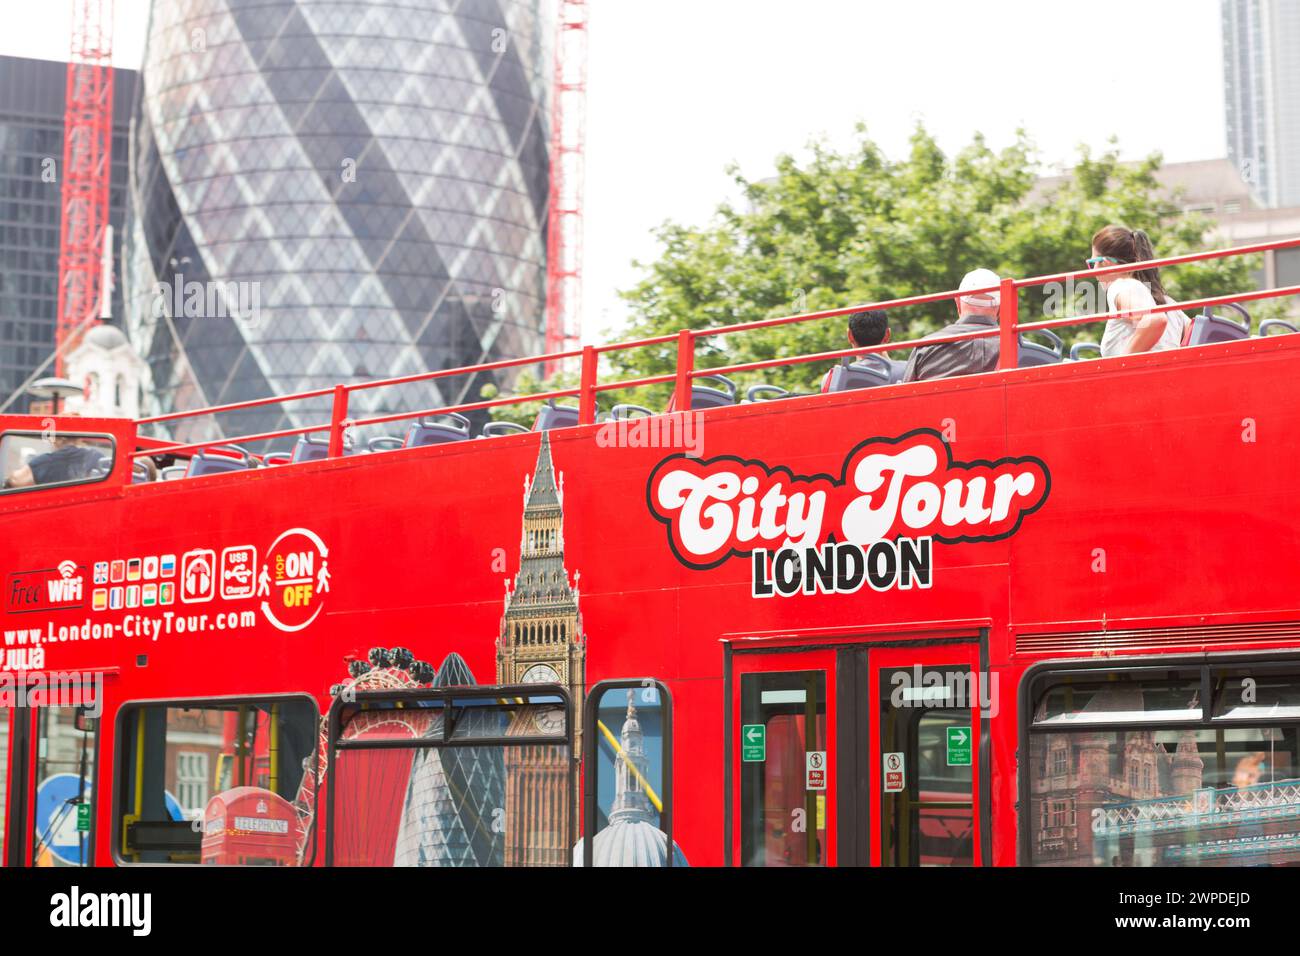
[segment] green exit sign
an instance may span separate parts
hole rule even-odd
[[[947,766],[972,766],[972,733],[969,727],[957,726],[946,727],[946,738]]]
[[[77,804],[77,828],[78,832],[88,832],[90,829],[91,815],[91,807],[88,803]]]
[[[766,726],[762,724],[742,725],[742,762],[764,762],[766,755]]]

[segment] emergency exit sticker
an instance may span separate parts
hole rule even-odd
[[[826,787],[826,751],[807,751],[806,756],[806,791],[824,791]]]
[[[905,774],[904,753],[883,753],[883,792],[902,792],[905,788]]]

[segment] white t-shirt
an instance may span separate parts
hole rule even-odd
[[[1137,279],[1129,277],[1119,279],[1111,283],[1107,289],[1107,303],[1110,312],[1129,311],[1120,309],[1117,304],[1118,295],[1126,291],[1130,300],[1129,310],[1155,309],[1157,305],[1149,289]],[[1107,357],[1127,352],[1127,344],[1136,331],[1137,318],[1107,320],[1101,344],[1102,357]],[[1165,328],[1160,338],[1149,351],[1158,351],[1180,347],[1183,334],[1189,319],[1181,310],[1162,313],[1167,319]]]

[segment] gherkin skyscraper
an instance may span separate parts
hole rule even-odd
[[[540,352],[543,344],[552,21],[546,0],[154,0],[133,122],[129,216],[123,265],[128,329],[135,346],[149,362],[159,412],[232,402]],[[351,417],[428,407],[477,397],[482,380],[448,380],[354,394]],[[329,399],[229,413],[219,422],[227,435],[309,424],[327,417]],[[175,437],[209,437],[178,428]]]

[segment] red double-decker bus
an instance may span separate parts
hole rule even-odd
[[[3,606],[4,860],[10,865],[273,863],[308,865],[1242,865],[1300,860],[1300,409],[1293,396],[1300,338],[1283,322],[1255,329],[1250,304],[1300,294],[1300,287],[1224,295],[1180,304],[1193,318],[1184,349],[1077,361],[1024,335],[1111,316],[1020,321],[1018,294],[1067,275],[1002,281],[999,325],[1000,369],[985,374],[902,384],[884,353],[907,343],[696,369],[697,341],[792,322],[831,321],[862,306],[562,353],[550,359],[581,363],[580,384],[546,393],[363,418],[348,414],[354,392],[467,373],[454,369],[144,420],[0,416],[0,465],[8,475],[41,454],[97,455],[82,477],[0,494]],[[331,400],[331,418],[284,431],[184,442],[147,433],[262,404]],[[800,396],[757,388],[739,402],[732,381],[781,364],[848,360],[824,394]],[[676,371],[622,383],[600,376],[600,358],[618,349],[676,347]],[[674,413],[602,412],[606,392],[672,383]],[[520,400],[546,402],[533,429],[469,422]],[[1164,265],[1300,245],[1293,240],[1160,261]],[[950,308],[957,291],[878,304]],[[540,363],[531,357],[468,370],[497,370]]]

